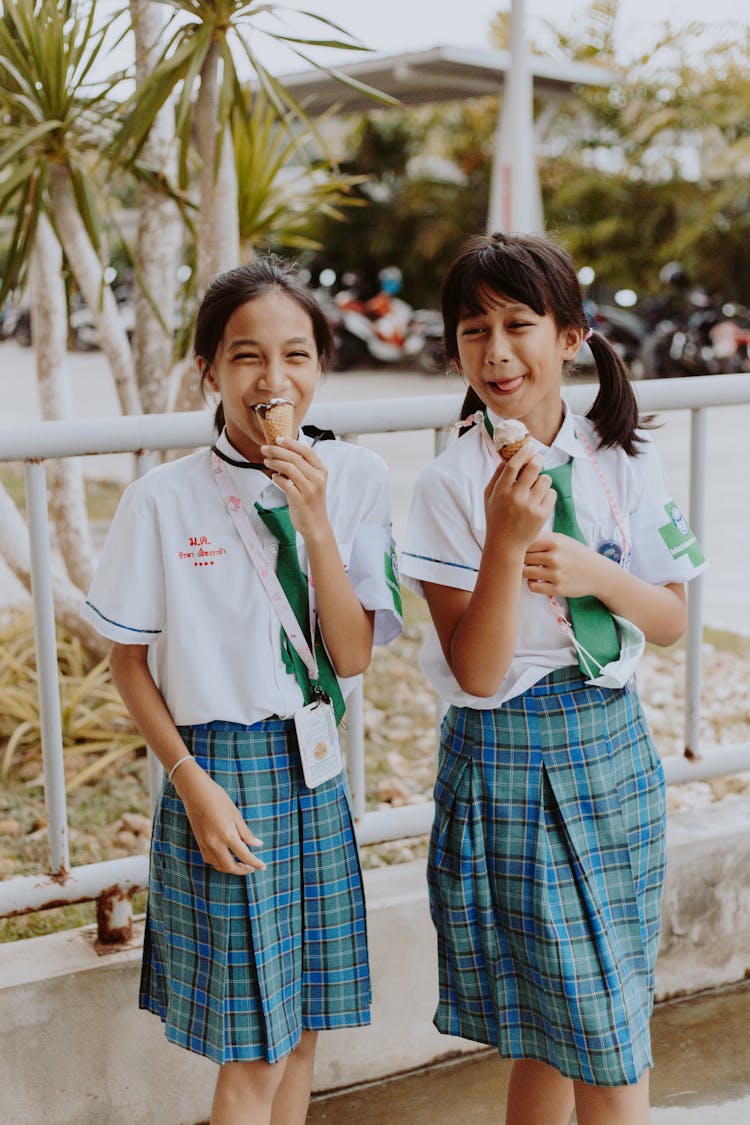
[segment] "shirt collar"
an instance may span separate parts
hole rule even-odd
[[[573,413],[563,399],[563,422],[550,447],[540,447],[561,453],[566,457],[586,456],[585,451],[577,437]]]
[[[241,463],[242,467],[226,462],[226,468],[243,500],[251,505],[269,490],[263,506],[272,507],[283,506],[287,502],[285,494],[262,470],[254,468],[251,463],[236,449],[228,438],[224,428],[213,445],[233,461]],[[308,436],[300,429],[299,440],[307,444],[312,444]]]

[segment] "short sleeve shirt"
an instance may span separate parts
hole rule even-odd
[[[573,459],[572,486],[577,519],[588,545],[596,550],[626,549],[613,509],[579,434],[593,450],[602,474],[617,503],[631,544],[630,571],[652,585],[687,582],[706,566],[701,551],[680,510],[671,498],[656,449],[645,432],[637,456],[630,457],[619,447],[599,449],[595,427],[585,418],[572,415],[566,406],[562,427],[550,448],[534,442],[547,470]],[[422,581],[473,591],[477,579],[486,533],[484,490],[497,466],[477,425],[424,468],[417,479],[401,560],[403,583],[422,595]],[[496,695],[488,698],[472,696],[461,690],[446,661],[434,628],[429,634],[422,656],[422,666],[441,698],[454,705],[490,709],[522,693],[552,671],[578,662],[572,645],[559,626],[547,597],[533,592],[524,581],[520,594],[518,638],[510,667]],[[552,516],[545,529],[552,530]],[[558,601],[566,609],[565,598]]]
[[[282,663],[280,622],[223,502],[214,478],[208,449],[155,468],[127,488],[111,525],[84,609],[84,617],[106,637],[123,644],[149,645],[149,667],[177,726],[218,720],[250,724],[274,715],[289,717],[303,704],[301,689]],[[344,566],[360,603],[375,614],[375,643],[386,644],[402,630],[400,592],[391,530],[388,479],[385,463],[369,449],[340,441],[322,441],[315,448],[327,467],[327,510]],[[275,507],[287,503],[282,491],[260,470],[225,465],[270,559],[278,552],[276,540],[260,519],[254,506]],[[243,460],[223,434],[216,447],[236,460]],[[345,697],[356,683],[357,677],[339,680]],[[297,536],[300,565],[306,570],[304,542]]]

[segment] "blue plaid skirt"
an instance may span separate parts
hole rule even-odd
[[[363,886],[344,775],[311,790],[304,784],[293,720],[269,720],[250,727],[220,721],[179,730],[187,748],[234,800],[249,826],[264,843],[258,854],[268,867],[247,877],[218,872],[204,863],[177,792],[165,778],[154,821],[148,908],[139,1005],[161,1017],[169,1040],[220,1063],[241,1060],[277,1061],[299,1044],[302,1031],[369,1024],[370,988]]]
[[[634,1083],[652,1063],[649,1032],[665,863],[665,793],[663,772],[635,691],[586,687],[578,669],[565,667],[494,711],[450,707],[443,724],[428,872],[432,916],[438,935],[440,999],[434,1022],[440,1031],[495,1046],[504,1057],[537,1059],[550,1064],[566,1076],[589,1084],[611,1086]]]

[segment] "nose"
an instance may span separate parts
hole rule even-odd
[[[269,391],[278,392],[286,388],[287,380],[285,369],[282,357],[278,356],[267,356],[263,368],[259,382],[262,388]]]
[[[501,328],[496,328],[491,333],[488,339],[487,348],[485,356],[486,362],[490,365],[501,363],[509,362],[512,357],[512,354],[507,335]]]

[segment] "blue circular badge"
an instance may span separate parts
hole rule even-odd
[[[682,535],[687,535],[689,532],[689,526],[685,517],[677,505],[673,503],[670,513],[671,519],[674,525]]]
[[[619,543],[614,540],[605,540],[597,547],[597,552],[607,558],[619,565],[622,559],[622,549]]]

